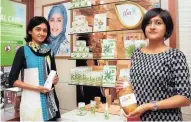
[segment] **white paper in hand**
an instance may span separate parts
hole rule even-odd
[[[52,86],[53,80],[56,74],[56,71],[52,70],[51,70],[45,83],[44,86],[45,87],[51,90]]]

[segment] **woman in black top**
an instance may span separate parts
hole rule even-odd
[[[136,96],[138,106],[137,109],[130,113],[127,117],[130,118],[140,117],[142,121],[181,121],[182,119],[181,107],[185,106],[189,106],[191,102],[191,89],[189,69],[187,64],[185,55],[179,50],[168,47],[164,42],[164,41],[170,37],[173,30],[173,24],[172,19],[170,15],[167,11],[160,8],[155,8],[148,11],[145,15],[143,19],[142,25],[142,29],[149,42],[148,46],[136,50],[132,56],[130,74],[130,79],[134,92]],[[117,92],[121,89],[123,85],[123,80],[118,80],[116,84]]]
[[[59,104],[54,87],[58,82],[58,76],[54,76],[52,90],[48,89],[44,87],[44,84],[47,78],[47,77],[51,70],[55,70],[56,72],[56,66],[54,57],[51,55],[50,51],[50,47],[48,46],[48,42],[47,38],[50,34],[50,27],[47,21],[44,17],[33,17],[29,22],[27,29],[27,35],[25,39],[27,43],[27,45],[19,48],[15,56],[9,77],[10,86],[13,86],[22,88],[22,94],[20,108],[20,120],[23,121],[45,121],[49,120],[54,121],[58,119],[56,118],[60,118],[59,105]],[[24,79],[20,80],[18,78],[20,71],[22,71],[21,73],[23,74],[28,72],[29,74],[26,76],[24,76]]]

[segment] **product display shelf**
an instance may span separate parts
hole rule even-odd
[[[87,35],[97,33],[105,33],[103,32],[107,33],[116,32],[121,32],[122,34],[125,33],[142,33],[142,30],[140,29],[133,30],[127,29],[122,29],[118,30],[114,30],[100,31],[93,32],[79,33],[71,33],[67,35]]]
[[[128,27],[123,23],[119,20],[121,19],[116,11],[116,5],[124,4],[134,2],[140,3],[140,0],[124,0],[120,0],[116,2],[117,1],[113,2],[112,0],[111,1],[107,1],[108,3],[102,1],[102,3],[99,2],[94,5],[85,7],[77,8],[75,8],[69,9],[74,13],[72,14],[77,16],[73,17],[73,21],[76,28],[80,30],[82,29],[77,28],[77,26],[79,24],[80,28],[79,20],[81,19],[76,19],[78,15],[78,17],[82,15],[86,22],[84,22],[88,27],[92,27],[91,31],[86,32],[80,31],[70,31],[72,32],[67,35],[71,35],[73,39],[73,45],[74,43],[75,45],[78,40],[84,40],[77,37],[84,37],[91,38],[86,40],[87,43],[92,46],[93,44],[92,53],[94,54],[99,53],[103,54],[102,53],[100,48],[102,45],[102,41],[105,39],[114,39],[116,42],[114,58],[101,58],[101,55],[93,55],[93,58],[70,58],[67,60],[105,60],[101,63],[97,65],[101,65],[99,66],[108,65],[116,65],[116,77],[120,76],[119,75],[120,69],[127,68],[131,67],[130,66],[130,61],[131,59],[125,55],[125,50],[124,41],[127,40],[142,40],[145,38],[143,32],[141,29],[140,21],[136,26],[132,27]],[[71,85],[80,86],[84,86],[101,87],[107,89],[108,93],[109,95],[109,91],[116,87],[115,86],[115,85],[110,86],[102,85],[88,85],[84,83],[80,83],[72,81],[68,84]],[[99,25],[105,25],[103,28],[104,31],[97,29],[95,25],[94,21],[96,20],[98,15],[101,17],[98,19],[103,23]],[[102,16],[100,16],[106,13],[106,19]],[[147,6],[146,4],[144,5],[142,3],[142,6]],[[96,51],[97,47],[100,50]],[[76,25],[75,22],[78,23]]]
[[[117,4],[115,3],[120,4],[125,3],[129,1],[134,2],[140,1],[138,0],[118,0],[120,1],[109,2],[101,3],[97,3],[90,5],[92,6],[87,6],[75,8],[69,8],[68,10],[82,9],[92,8],[98,6],[112,4]],[[149,3],[148,6],[150,6]]]
[[[69,8],[68,10],[80,9],[91,8],[95,7],[96,6],[105,5],[109,4],[122,3],[127,2],[129,0],[125,0],[123,1],[111,2],[107,3],[103,3],[99,4],[101,3],[91,5],[91,6],[80,7],[76,8]]]
[[[78,83],[71,83],[67,84],[70,85],[83,86],[91,86],[96,87],[109,88],[115,88],[115,86],[111,86],[107,85],[108,86],[104,85],[105,86],[101,85],[90,85]]]

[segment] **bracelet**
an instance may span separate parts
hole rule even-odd
[[[153,111],[157,111],[158,109],[158,105],[157,107],[156,101],[151,101],[151,102],[153,105],[154,106]]]

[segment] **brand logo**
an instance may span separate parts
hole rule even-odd
[[[128,9],[127,9],[123,12],[123,16],[133,15],[132,14],[132,12]]]
[[[122,102],[126,102],[131,99],[131,96],[126,96],[122,98]]]
[[[144,14],[142,9],[140,5],[136,3],[132,2],[128,2],[124,4],[116,4],[115,9],[119,19],[122,24],[129,29],[131,29],[135,28],[140,25],[143,18],[143,14]]]

